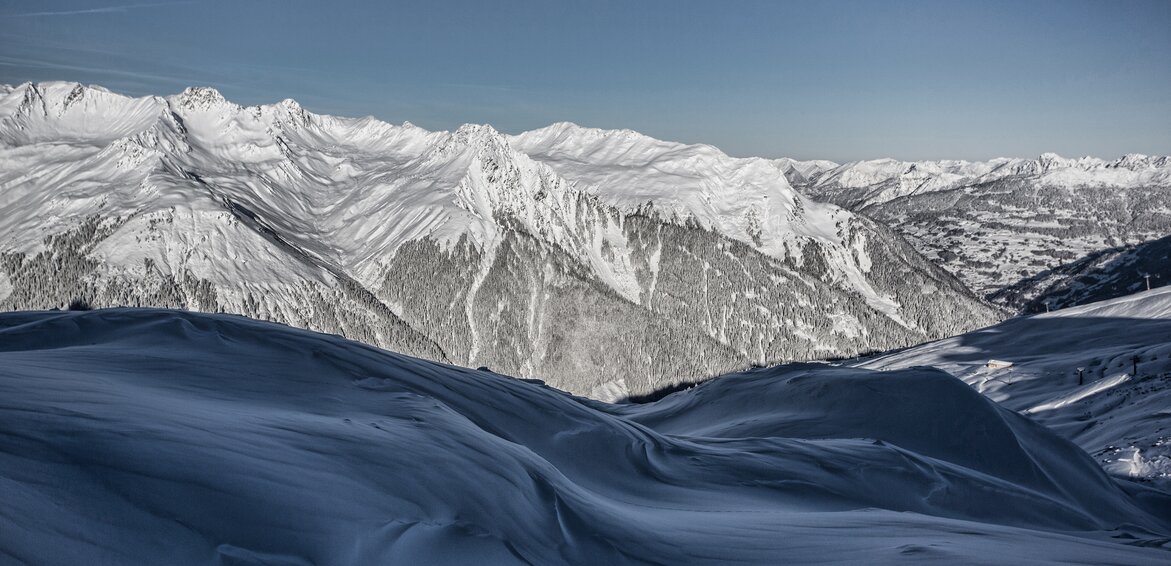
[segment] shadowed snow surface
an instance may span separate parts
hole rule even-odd
[[[1171,489],[1171,287],[1164,287],[1114,299],[1034,316],[1018,317],[985,329],[883,355],[848,362],[863,368],[895,370],[930,365],[950,373],[1008,409],[1022,412],[1078,444],[1111,473],[1165,490]],[[1009,361],[1013,366],[1000,368],[985,367],[990,359]],[[1163,503],[1171,509],[1171,496]]]
[[[879,563],[918,559],[972,563],[1167,563],[1167,545],[1168,520],[1122,491],[1086,454],[1038,424],[1000,407],[940,370],[916,368],[885,372],[803,365],[734,374],[647,405],[608,405],[495,374],[422,361],[330,336],[230,316],[147,310],[0,314],[0,562],[53,564],[148,563],[271,564],[472,563]]]

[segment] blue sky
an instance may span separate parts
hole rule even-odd
[[[431,129],[451,129],[465,122],[488,123],[510,134],[564,120],[590,126],[634,129],[663,139],[714,144],[731,154],[848,160],[883,157],[910,159],[1025,157],[1047,152],[1112,157],[1127,153],[1171,154],[1171,2],[1085,1],[950,2],[946,1],[840,1],[808,3],[769,1],[525,1],[315,2],[307,0],[260,0],[161,2],[57,2],[38,0],[0,0],[0,83],[64,79],[95,84],[130,94],[171,94],[189,85],[211,85],[236,102],[255,105],[293,97],[314,112],[374,116],[393,122],[409,121]]]

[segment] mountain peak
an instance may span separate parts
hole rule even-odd
[[[278,106],[287,110],[292,111],[300,112],[304,111],[303,107],[294,99],[290,98],[286,98],[276,104]]]
[[[568,121],[560,121],[545,127],[519,134],[531,138],[542,138],[561,142],[566,141],[626,140],[633,141],[650,141],[664,143],[674,143],[661,141],[636,131],[628,129],[608,129],[584,126]]]
[[[449,135],[447,142],[438,148],[441,155],[453,151],[463,151],[458,148],[469,148],[478,153],[489,151],[500,153],[507,153],[511,150],[504,136],[489,124],[464,124]]]
[[[454,131],[454,135],[461,137],[465,137],[469,138],[483,136],[491,137],[501,135],[496,129],[489,124],[473,124],[470,123],[462,125]]]
[[[1038,159],[1038,161],[1044,171],[1056,167],[1064,167],[1070,165],[1074,160],[1067,159],[1053,152],[1047,152],[1041,154]]]
[[[236,105],[230,102],[216,89],[212,87],[203,86],[201,87],[188,87],[181,93],[173,97],[180,107],[192,110],[205,110],[220,107],[235,107]]]
[[[86,85],[76,82],[48,81],[39,83],[26,83],[0,90],[0,137],[6,145],[21,145],[53,140],[104,144],[119,138],[140,132],[156,121],[164,104],[163,98],[150,96],[137,98],[115,93],[101,87]]]

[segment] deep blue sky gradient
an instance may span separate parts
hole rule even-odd
[[[504,132],[517,132],[564,120],[605,128],[631,128],[663,139],[714,144],[732,154],[846,160],[883,157],[910,159],[1026,157],[1045,152],[1113,157],[1130,152],[1171,155],[1171,1],[839,1],[811,3],[739,0],[520,1],[318,2],[307,0],[257,0],[169,2],[0,0],[0,83],[64,79],[96,84],[131,94],[170,94],[190,85],[211,85],[241,104],[269,103],[291,96],[314,112],[375,116],[391,122],[410,121],[429,129],[451,129],[465,122],[490,123]]]

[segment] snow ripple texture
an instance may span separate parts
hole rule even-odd
[[[405,357],[332,336],[237,317],[176,311],[118,310],[0,314],[0,556],[4,561],[46,564],[111,563],[227,564],[518,563],[540,564],[827,563],[891,563],[914,559],[969,564],[1039,563],[1166,564],[1168,512],[1124,491],[1081,451],[1045,428],[999,406],[943,372],[923,367],[884,372],[816,365],[787,366],[727,376],[648,405],[614,405],[578,398],[522,380]]]

